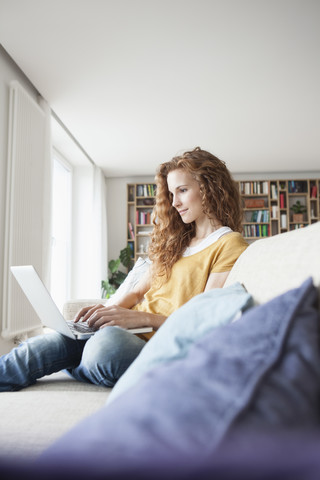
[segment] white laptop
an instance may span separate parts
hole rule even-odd
[[[43,325],[48,327],[56,331],[73,339],[87,339],[96,332],[85,323],[81,322],[66,321],[33,266],[29,265],[27,266],[11,266],[10,268],[15,278],[37,314]],[[142,333],[151,332],[153,328],[147,327],[128,329],[129,333]]]

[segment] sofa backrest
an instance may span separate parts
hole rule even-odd
[[[225,284],[226,287],[237,281],[243,284],[254,299],[256,303],[263,303],[289,289],[297,287],[309,276],[313,277],[314,284],[318,287],[320,296],[320,221],[310,226],[256,241],[249,246],[242,254],[237,261],[230,273]]]

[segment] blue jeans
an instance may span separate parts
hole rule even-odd
[[[97,331],[89,340],[74,340],[55,332],[30,338],[6,355],[0,357],[0,391],[15,391],[35,383],[37,379],[55,372],[66,369],[77,380],[107,387],[113,387],[117,381],[141,351],[146,342],[135,335],[116,327],[107,327]]]

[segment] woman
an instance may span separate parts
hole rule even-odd
[[[57,333],[38,336],[30,339],[0,359],[0,391],[16,390],[34,383],[38,378],[66,368],[76,380],[112,387],[140,352],[148,338],[133,335],[124,329],[134,327],[151,326],[156,331],[170,314],[194,296],[209,289],[222,287],[234,263],[247,246],[241,234],[242,209],[238,189],[224,163],[214,156],[198,147],[161,165],[156,176],[157,191],[154,212],[154,226],[149,249],[149,256],[153,265],[133,290],[111,306],[98,305],[81,309],[74,322],[85,320],[98,331],[88,340],[74,340]]]

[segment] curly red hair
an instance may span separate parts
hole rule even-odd
[[[155,179],[157,187],[156,192],[156,200],[153,217],[154,226],[149,247],[149,256],[153,263],[153,275],[165,281],[170,275],[172,267],[181,256],[191,240],[196,235],[195,222],[185,224],[177,211],[172,205],[172,194],[168,191],[167,178],[168,173],[177,169],[183,169],[192,175],[199,185],[204,213],[210,218],[215,218],[224,226],[229,226],[233,231],[242,232],[242,212],[241,199],[238,188],[224,162],[208,152],[198,147],[191,151],[188,151],[159,166]]]

